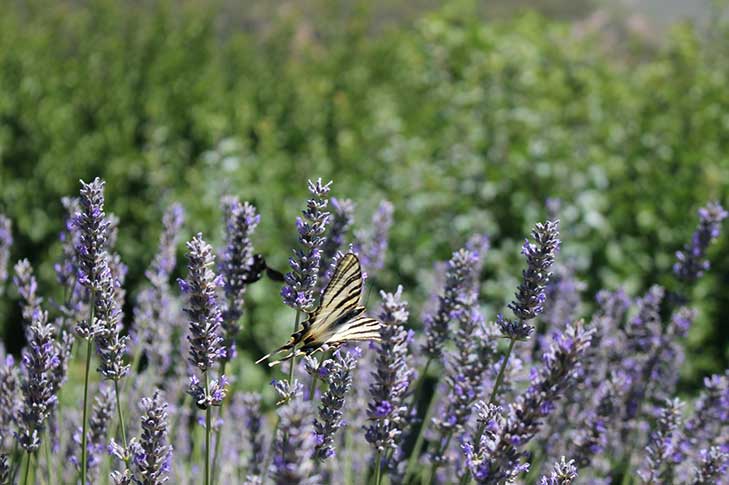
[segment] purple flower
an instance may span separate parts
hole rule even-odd
[[[319,407],[319,415],[314,424],[315,433],[321,440],[317,442],[314,454],[317,459],[324,460],[334,455],[334,441],[335,433],[343,426],[342,409],[345,403],[344,397],[350,390],[352,383],[352,373],[357,364],[357,360],[348,352],[339,349],[334,354],[330,372],[326,379],[328,388],[321,397],[321,403]]]
[[[253,247],[251,237],[260,221],[260,216],[256,212],[256,208],[247,202],[241,203],[236,197],[226,197],[223,202],[226,216],[226,244],[221,264],[221,273],[223,278],[226,303],[223,320],[225,359],[229,361],[235,357],[235,340],[239,331],[239,320],[243,312],[246,287],[254,261]]]
[[[337,254],[344,245],[346,235],[354,219],[354,203],[349,199],[339,199],[332,197],[330,200],[333,214],[332,217],[331,226],[321,249],[322,261],[319,268],[319,278],[318,287],[320,290],[326,287],[331,275],[329,269]]]
[[[97,290],[95,300],[95,309],[94,336],[97,354],[99,358],[99,366],[98,370],[105,379],[119,380],[128,373],[130,366],[124,363],[127,350],[128,336],[121,336],[122,324],[122,316],[121,303],[117,294],[120,283],[107,265],[105,270],[100,273],[101,281],[96,284]],[[101,268],[105,266],[102,259]]]
[[[178,280],[182,292],[187,294],[189,299],[188,304],[185,310],[189,319],[189,332],[187,338],[190,343],[190,351],[189,362],[203,372],[207,372],[218,361],[224,357],[223,339],[220,334],[220,329],[222,317],[216,294],[219,283],[219,279],[212,269],[215,257],[211,246],[203,240],[202,234],[198,233],[192,240],[187,243],[188,255],[188,275],[186,280]]]
[[[516,317],[517,321],[511,321],[501,318],[497,322],[504,336],[517,340],[526,340],[535,329],[525,322],[535,319],[543,310],[546,297],[545,290],[551,276],[549,269],[553,263],[560,244],[559,235],[559,221],[547,221],[543,223],[537,223],[531,234],[535,244],[526,239],[521,250],[527,261],[527,267],[522,273],[522,282],[518,287],[515,296],[515,300],[508,305]]]
[[[265,452],[265,439],[263,430],[264,424],[264,419],[261,413],[261,398],[260,394],[249,393],[236,395],[233,400],[232,410],[241,409],[240,416],[243,420],[246,435],[244,439],[248,441],[250,448],[250,452],[247,463],[246,472],[248,476],[261,476]]]
[[[21,398],[18,371],[12,356],[8,354],[0,363],[0,450],[7,450],[11,448],[11,444],[10,439],[12,438],[17,414],[21,404]]]
[[[112,479],[115,484],[129,484],[162,485],[168,482],[168,475],[171,468],[172,448],[168,440],[168,405],[163,399],[158,389],[152,397],[142,398],[139,404],[141,412],[141,435],[137,438],[131,438],[127,449],[122,448],[112,440],[109,451],[118,458],[129,463],[128,468],[122,472],[118,471],[112,473]]]
[[[15,274],[13,278],[13,282],[21,298],[21,305],[22,315],[25,322],[25,333],[28,340],[30,339],[30,324],[38,315],[41,310],[42,297],[37,296],[37,281],[33,273],[33,269],[30,263],[26,258],[17,262],[14,268]]]
[[[21,387],[23,396],[22,404],[18,413],[18,430],[16,434],[20,446],[29,453],[37,451],[40,446],[40,439],[46,427],[46,421],[55,408],[57,401],[58,384],[56,380],[56,370],[61,364],[58,347],[54,339],[55,333],[53,326],[47,324],[47,314],[41,311],[34,318],[30,327],[30,340],[23,353]]]
[[[274,443],[274,455],[269,471],[274,482],[278,485],[296,484],[301,485],[313,485],[321,483],[319,476],[315,474],[315,469],[312,457],[312,451],[315,447],[315,434],[312,427],[312,421],[308,406],[299,399],[292,399],[279,408],[280,423]]]
[[[481,484],[496,484],[515,479],[528,468],[528,463],[524,463],[525,452],[521,449],[538,433],[544,421],[554,408],[553,404],[561,399],[580,374],[581,358],[590,345],[593,330],[585,330],[580,322],[573,325],[568,325],[563,333],[555,335],[549,349],[544,356],[542,366],[531,376],[531,384],[523,394],[517,396],[516,400],[509,408],[506,418],[500,418],[493,405],[480,404],[479,426],[478,431],[472,439],[470,448],[474,450],[471,463],[476,456],[478,466],[470,472],[476,477],[478,473],[485,477],[477,480]],[[489,471],[484,475],[484,469]]]
[[[80,245],[80,230],[75,222],[80,211],[80,203],[78,198],[64,196],[61,200],[67,215],[66,221],[63,229],[59,236],[62,248],[62,256],[60,261],[54,265],[54,269],[58,283],[64,290],[64,300],[61,304],[61,310],[67,322],[66,327],[71,328],[74,323],[82,319],[82,315],[86,314],[88,310],[85,305],[89,303],[89,292],[78,282],[79,268],[79,259],[76,248]]]
[[[713,446],[708,449],[702,449],[700,452],[700,461],[696,467],[691,485],[709,485],[717,483],[719,479],[726,476],[727,469],[729,468],[729,453],[718,446]]]
[[[466,249],[462,249],[454,253],[447,265],[446,274],[446,280],[442,292],[439,296],[436,310],[432,313],[427,314],[424,319],[426,339],[422,349],[428,358],[435,359],[441,357],[443,346],[450,334],[450,324],[454,311],[459,309],[466,295],[471,294],[475,270],[479,263],[480,254]]]
[[[552,472],[549,477],[543,475],[539,481],[539,485],[569,485],[573,483],[578,474],[573,460],[566,461],[564,455],[559,461],[555,463]]]
[[[685,245],[683,250],[677,251],[676,256],[677,262],[673,265],[674,272],[680,279],[690,283],[696,281],[710,266],[709,261],[705,259],[705,254],[708,247],[719,235],[722,221],[729,215],[718,202],[711,202],[698,211],[699,219],[699,224],[692,237],[691,242]]]
[[[12,221],[3,214],[0,214],[0,296],[3,296],[5,283],[8,277],[8,264],[10,256],[10,249],[13,243],[12,230]]]
[[[393,215],[394,209],[390,201],[382,200],[372,217],[370,231],[357,231],[356,235],[356,242],[354,245],[354,250],[360,257],[365,273],[372,273],[381,269],[384,265],[384,260],[388,245],[389,231],[393,221]]]
[[[677,464],[674,459],[680,439],[680,429],[682,418],[683,403],[678,398],[666,403],[665,407],[661,409],[656,425],[646,449],[643,464],[638,473],[645,483],[665,483],[672,475],[673,466]]]
[[[321,254],[321,248],[325,240],[324,235],[331,215],[325,210],[328,204],[327,196],[330,190],[331,182],[323,184],[319,178],[316,182],[308,181],[308,188],[313,197],[307,201],[307,207],[303,212],[303,217],[298,217],[296,223],[299,235],[299,241],[303,249],[294,249],[294,256],[288,260],[292,270],[284,276],[286,284],[282,289],[281,293],[284,303],[300,311],[311,310],[316,300],[314,293],[317,283],[319,273]]]
[[[402,286],[394,294],[381,292],[383,303],[378,316],[384,325],[380,332],[381,339],[376,352],[377,357],[369,390],[371,399],[368,404],[367,415],[370,421],[365,430],[365,438],[377,451],[384,452],[397,449],[402,432],[407,420],[408,408],[404,401],[410,385],[414,377],[414,371],[408,366],[408,334],[404,327],[409,315],[407,302],[402,299]]]
[[[496,340],[495,332],[487,327],[482,316],[478,311],[475,294],[471,294],[470,298],[465,300],[462,307],[454,312],[454,318],[457,323],[457,330],[454,338],[455,350],[448,355],[445,380],[448,390],[442,412],[433,421],[440,434],[435,450],[431,457],[436,465],[443,463],[446,457],[447,446],[453,434],[461,432],[469,419],[475,403],[481,394],[485,371],[493,364],[496,351],[495,344]]]
[[[75,215],[74,224],[80,233],[76,249],[79,267],[78,272],[78,282],[89,290],[93,293],[100,291],[100,283],[106,277],[104,273],[108,271],[107,251],[110,223],[104,212],[104,181],[96,177],[89,185],[80,180],[81,186],[79,203],[80,211]]]
[[[221,406],[227,394],[229,382],[228,378],[224,374],[217,379],[213,379],[209,380],[207,389],[202,386],[198,378],[194,375],[189,377],[189,383],[187,393],[192,396],[198,408],[205,410],[212,406]]]

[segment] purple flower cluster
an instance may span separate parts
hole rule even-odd
[[[647,447],[644,463],[638,473],[645,483],[665,483],[672,475],[673,467],[682,460],[679,448],[683,403],[677,399],[668,402],[661,410],[657,420],[656,428],[653,432]]]
[[[129,467],[124,470],[112,473],[112,478],[115,484],[129,484],[162,485],[167,483],[171,467],[172,449],[168,439],[168,405],[162,397],[160,391],[155,391],[152,397],[142,398],[139,404],[141,412],[141,436],[131,439],[127,451],[112,443],[110,448],[117,458],[129,462]]]
[[[8,277],[8,264],[10,256],[10,250],[13,242],[12,231],[12,221],[3,214],[0,214],[0,296],[2,296],[4,292],[5,283]]]
[[[551,414],[567,388],[580,376],[581,358],[590,345],[592,330],[586,330],[579,321],[576,325],[568,325],[563,334],[557,334],[543,359],[542,367],[532,369],[531,384],[523,394],[518,396],[504,417],[497,406],[480,404],[478,418],[479,428],[471,442],[466,442],[462,445],[466,458],[466,463],[471,473],[479,484],[495,484],[513,480],[529,468],[529,463],[523,461],[527,455],[522,449],[539,431],[545,418]]]
[[[25,325],[26,338],[30,339],[30,326],[32,321],[37,317],[41,310],[42,299],[37,294],[38,285],[31,264],[26,258],[17,262],[14,268],[13,282],[21,299],[20,305]]]
[[[555,463],[552,472],[548,477],[546,476],[541,477],[538,485],[570,485],[577,478],[578,474],[573,460],[567,461],[563,455],[559,461]]]
[[[241,203],[236,197],[229,197],[224,200],[224,205],[226,217],[226,243],[221,264],[221,272],[226,299],[226,304],[223,314],[223,320],[225,359],[229,361],[235,357],[235,340],[239,331],[239,319],[243,313],[244,297],[254,259],[253,247],[251,237],[260,221],[260,217],[257,213],[255,207],[247,202]]]
[[[366,428],[365,439],[379,452],[395,452],[399,444],[408,411],[405,401],[406,394],[414,376],[414,372],[408,364],[408,346],[411,336],[405,328],[409,314],[407,302],[402,299],[402,286],[394,293],[381,292],[383,303],[378,317],[386,325],[380,330],[381,338],[377,348],[375,367],[369,389],[371,399],[368,404],[367,415],[369,422]]]
[[[307,207],[303,212],[303,217],[298,217],[296,223],[299,236],[299,241],[303,249],[294,249],[294,256],[288,260],[292,270],[284,276],[286,284],[282,289],[281,294],[285,304],[300,311],[306,311],[312,308],[316,300],[314,293],[317,284],[321,259],[321,249],[325,239],[324,235],[330,219],[330,213],[326,211],[331,182],[324,184],[319,178],[316,182],[308,181],[308,188],[313,197],[307,201]]]
[[[322,396],[319,408],[319,416],[314,422],[314,430],[315,447],[314,456],[319,460],[325,460],[335,455],[334,439],[336,432],[343,426],[342,409],[345,403],[345,396],[349,391],[352,385],[352,374],[357,364],[356,358],[347,351],[339,350],[334,353],[331,363],[323,363],[322,366],[328,370],[325,377],[328,387]]]
[[[316,475],[312,452],[316,445],[315,438],[309,406],[299,399],[294,398],[287,401],[286,405],[282,406],[279,411],[280,423],[274,443],[274,453],[272,463],[269,471],[272,479],[278,485],[298,484],[303,485],[314,485],[320,483],[320,477]]]
[[[450,334],[450,325],[453,314],[462,305],[464,297],[472,292],[473,281],[475,270],[479,263],[479,253],[463,249],[454,253],[452,257],[447,264],[445,283],[442,292],[439,296],[436,310],[424,317],[426,340],[422,348],[423,352],[431,359],[437,359],[441,357],[444,345]]]
[[[710,266],[709,262],[705,257],[706,250],[713,240],[718,238],[722,222],[729,214],[718,202],[711,202],[698,211],[699,219],[699,224],[693,235],[690,243],[686,244],[683,250],[677,251],[676,256],[677,260],[673,267],[674,271],[679,278],[687,282],[692,282],[699,278]]]
[[[169,279],[176,265],[176,249],[180,231],[184,220],[184,210],[179,204],[174,204],[164,213],[162,221],[163,229],[159,239],[158,250],[150,266],[145,273],[150,286],[142,290],[137,297],[137,304],[134,309],[134,322],[135,336],[151,365],[158,371],[162,372],[166,371],[171,363],[172,345],[171,339],[173,328],[176,324],[177,313],[170,291]]]
[[[513,340],[527,340],[535,328],[527,323],[535,318],[544,310],[545,290],[551,275],[549,271],[560,245],[559,234],[559,221],[547,221],[543,223],[537,223],[532,233],[535,244],[526,239],[521,250],[527,261],[527,267],[522,273],[522,281],[517,290],[514,300],[508,305],[516,317],[516,320],[509,320],[499,316],[497,323],[503,335]]]
[[[217,289],[220,285],[220,279],[213,271],[215,256],[211,246],[203,239],[200,233],[187,243],[188,272],[187,279],[178,279],[181,291],[187,295],[189,300],[185,310],[189,319],[189,332],[187,338],[190,344],[190,351],[189,362],[205,373],[224,357],[225,351],[222,345],[223,339],[220,334],[221,330],[222,314],[217,298]]]
[[[322,261],[319,268],[319,279],[318,286],[320,290],[326,287],[330,277],[329,267],[336,257],[338,252],[344,247],[346,235],[354,220],[354,211],[355,207],[353,201],[349,199],[338,199],[333,197],[330,199],[332,211],[332,215],[331,226],[321,249]]]
[[[392,204],[386,200],[382,200],[372,217],[370,231],[356,231],[356,241],[354,248],[355,253],[359,255],[365,272],[372,273],[381,269],[384,265],[384,260],[388,245],[389,235],[390,228],[393,222],[393,215],[394,209]]]
[[[18,372],[14,358],[10,355],[6,355],[0,362],[0,452],[11,449],[11,438],[13,437],[16,417],[21,403],[20,386]]]
[[[29,453],[39,450],[42,435],[46,427],[47,421],[56,406],[57,400],[57,391],[60,386],[57,369],[61,366],[60,350],[55,340],[55,331],[52,325],[47,324],[47,313],[39,312],[34,318],[30,327],[30,340],[23,353],[21,378],[22,404],[18,412],[18,425],[17,438],[21,447]]]

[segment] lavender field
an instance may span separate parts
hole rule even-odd
[[[110,2],[13,2],[0,23],[0,483],[17,484],[311,484],[357,485],[482,484],[729,484],[729,267],[727,231],[729,176],[729,24],[720,5],[699,29],[683,23],[651,30],[614,12],[555,0],[533,11],[497,18],[480,2],[447,2],[442,8],[393,6],[398,21],[385,21],[380,3],[312,4],[317,16],[294,4],[242,13],[230,4],[143,2],[122,7]],[[543,15],[570,13],[568,21]]]

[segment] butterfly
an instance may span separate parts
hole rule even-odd
[[[303,328],[291,335],[290,340],[284,345],[261,358],[256,363],[269,359],[273,355],[286,351],[290,351],[278,360],[270,362],[269,367],[298,355],[311,353],[336,346],[346,342],[379,340],[382,322],[365,314],[365,307],[361,305],[363,286],[362,269],[356,254],[348,253],[341,258],[335,269],[331,279],[322,294],[318,308],[308,314],[308,318],[303,324]],[[298,344],[302,344],[301,348],[295,349]]]
[[[284,275],[280,272],[268,266],[264,258],[261,254],[254,254],[251,266],[248,271],[244,276],[244,283],[249,284],[259,281],[263,276],[264,272],[272,281],[283,282],[284,280]]]

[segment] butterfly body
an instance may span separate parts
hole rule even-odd
[[[286,344],[275,351],[261,358],[258,362],[268,359],[271,355],[284,351],[290,351],[280,359],[269,363],[270,367],[300,354],[309,354],[320,350],[325,346],[329,348],[348,342],[379,340],[382,323],[374,318],[367,316],[365,307],[360,304],[362,298],[363,282],[361,268],[358,258],[352,253],[346,253],[338,264],[329,283],[322,293],[320,304],[314,311],[307,313],[308,317],[301,330],[294,333]],[[301,348],[295,349],[298,344],[302,344]]]

